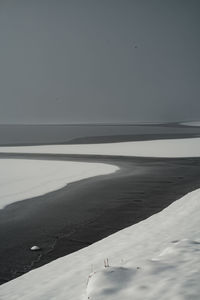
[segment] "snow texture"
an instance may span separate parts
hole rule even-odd
[[[72,162],[68,161],[57,161],[37,160],[15,159],[0,159],[0,209],[14,202],[31,198],[48,193],[61,188],[68,184],[82,179],[104,174],[108,174],[117,171],[118,167],[112,165],[99,163]]]
[[[64,154],[80,154],[103,155],[121,156],[156,157],[200,157],[200,138],[188,138],[186,139],[172,139],[147,141],[127,142],[114,143],[94,144],[68,145],[57,145],[35,146],[30,146],[4,147],[0,147],[0,152],[17,153],[41,153]]]

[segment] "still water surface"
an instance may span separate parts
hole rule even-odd
[[[169,138],[196,136],[200,136],[200,127],[187,127],[174,124],[166,124],[164,125],[0,125],[0,145],[24,145],[66,143],[84,143],[116,141],[136,140],[156,138]]]

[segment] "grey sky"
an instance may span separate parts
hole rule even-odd
[[[78,0],[16,0],[0,0],[0,123],[7,123],[11,122],[28,123],[110,122],[151,121],[164,121],[200,119],[200,23],[199,19],[200,9],[200,0]]]

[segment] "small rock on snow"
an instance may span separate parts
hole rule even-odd
[[[29,249],[32,251],[36,251],[41,249],[41,248],[35,245],[36,246],[33,246]]]

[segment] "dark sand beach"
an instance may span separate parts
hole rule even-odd
[[[7,158],[20,158],[58,160],[67,160],[91,162],[101,162],[113,164],[119,166],[120,170],[113,174],[95,177],[70,184],[64,188],[36,198],[14,203],[0,211],[0,284],[4,283],[33,269],[64,255],[74,252],[126,227],[134,224],[160,211],[185,194],[199,187],[200,177],[200,158],[174,159],[99,156],[28,154],[1,154],[0,159]],[[42,250],[37,252],[30,252],[30,246],[39,245]]]

